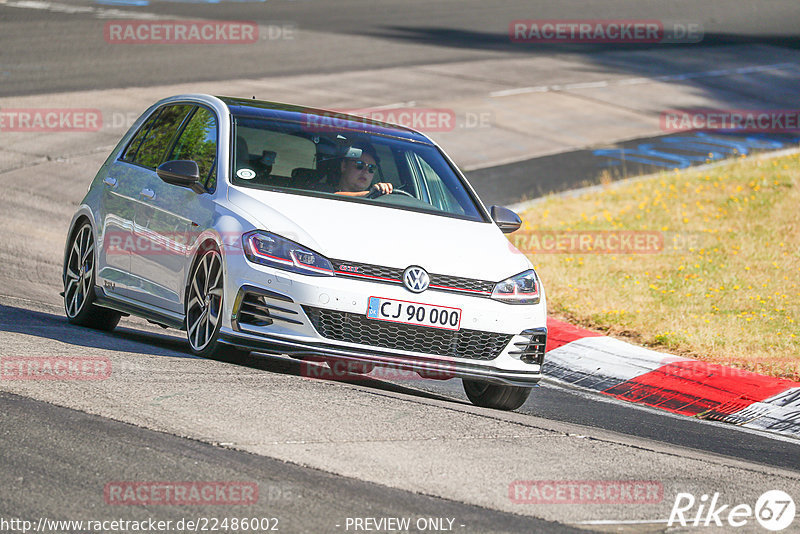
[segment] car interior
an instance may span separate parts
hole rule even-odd
[[[346,132],[314,132],[302,131],[296,127],[270,124],[268,128],[260,121],[247,121],[237,122],[234,151],[235,157],[232,181],[235,185],[264,189],[293,190],[326,195],[335,193],[342,159],[360,150],[355,146],[365,143],[373,146],[378,156],[378,165],[371,183],[386,182],[393,184],[393,195],[368,195],[362,199],[369,202],[375,201],[406,208],[438,211],[458,215],[467,215],[464,204],[471,205],[466,193],[460,190],[455,177],[448,177],[450,182],[444,181],[440,173],[447,171],[443,168],[438,171],[427,161],[423,148],[410,147],[392,140]]]
[[[236,138],[236,176],[242,180],[239,170],[246,169],[252,170],[256,174],[251,178],[245,178],[250,186],[278,187],[316,191],[327,190],[328,180],[334,179],[338,174],[338,168],[347,150],[335,145],[328,139],[315,136],[311,139],[294,135],[240,128],[240,133]],[[393,154],[387,146],[376,147],[382,154],[373,182],[391,182],[396,188],[401,186],[401,179],[389,177],[384,171],[384,161],[392,161],[390,167],[396,170],[393,176],[398,176]],[[260,151],[252,152],[255,147],[262,148]],[[263,149],[268,145],[272,150]]]

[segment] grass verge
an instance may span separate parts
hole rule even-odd
[[[522,214],[523,228],[508,238],[532,260],[546,288],[550,313],[583,325],[674,353],[770,375],[800,380],[800,174],[800,154],[771,159],[743,158],[711,170],[677,171],[653,178],[580,195],[549,197]]]

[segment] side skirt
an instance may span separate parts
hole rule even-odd
[[[179,314],[145,305],[127,298],[116,296],[112,297],[106,294],[103,288],[95,286],[96,305],[114,310],[126,314],[138,316],[165,327],[173,328],[181,330],[185,330],[185,318],[183,314]]]

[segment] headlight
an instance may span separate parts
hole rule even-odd
[[[510,304],[538,304],[540,300],[540,292],[539,281],[534,270],[532,269],[500,282],[495,285],[491,298]]]
[[[307,275],[324,276],[333,276],[334,272],[331,262],[323,256],[299,244],[272,233],[261,231],[252,231],[243,235],[243,246],[246,258],[253,262],[285,270]]]

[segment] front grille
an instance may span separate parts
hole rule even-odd
[[[387,283],[402,284],[402,280],[404,269],[394,268],[348,261],[331,259],[337,276],[347,276],[356,278],[369,279],[379,282]],[[431,289],[447,291],[467,292],[479,296],[490,296],[495,286],[494,282],[437,274],[429,274]]]
[[[444,275],[440,275],[430,274],[431,285],[468,291],[475,291],[483,293],[491,294],[496,283],[491,282],[471,279]]]
[[[340,260],[331,260],[337,275],[350,276],[356,276],[375,277],[384,279],[398,283],[402,283],[403,269],[399,269],[374,265],[348,261]]]
[[[547,332],[546,328],[537,328],[533,329],[527,329],[520,333],[520,336],[527,337],[527,341],[515,342],[514,344],[517,349],[509,352],[512,355],[519,355],[521,360],[526,363],[537,364],[542,365],[544,360],[547,337]]]
[[[375,347],[439,355],[440,356],[478,360],[494,360],[510,342],[512,335],[463,329],[459,331],[454,331],[368,319],[363,315],[304,306],[304,310],[314,327],[321,336],[329,339]]]

